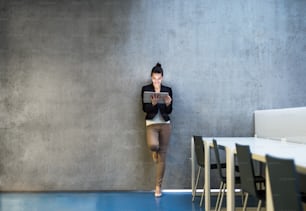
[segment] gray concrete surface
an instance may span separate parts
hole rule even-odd
[[[306,106],[306,0],[237,0],[233,1],[169,0],[127,0],[81,1],[77,0],[55,1],[49,0],[15,1],[1,0],[0,6],[0,190],[116,190],[153,189],[155,169],[145,142],[144,114],[141,109],[140,88],[150,80],[150,70],[158,60],[165,69],[165,84],[171,86],[174,92],[174,110],[172,114],[173,132],[168,154],[164,188],[190,188],[190,137],[194,134],[209,136],[252,136],[254,132],[253,110],[260,109]]]

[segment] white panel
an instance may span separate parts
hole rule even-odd
[[[255,120],[255,135],[258,137],[262,137],[271,138],[290,141],[298,142],[302,142],[306,143],[306,107],[298,107],[296,108],[275,109],[267,110],[258,110],[254,112]]]

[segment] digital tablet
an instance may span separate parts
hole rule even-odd
[[[164,97],[168,96],[169,95],[168,92],[162,92],[158,93],[149,91],[144,91],[143,98],[143,102],[146,103],[151,103],[151,96],[153,95],[157,95],[159,96],[159,100],[158,103],[162,104],[166,103],[164,101]]]

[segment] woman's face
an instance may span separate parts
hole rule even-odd
[[[163,77],[161,73],[153,73],[151,77],[153,84],[154,87],[156,88],[160,88]]]

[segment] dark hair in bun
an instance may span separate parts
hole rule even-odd
[[[152,68],[151,75],[151,77],[153,73],[158,73],[162,75],[163,77],[163,72],[162,65],[159,63],[158,63]]]

